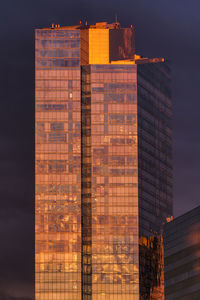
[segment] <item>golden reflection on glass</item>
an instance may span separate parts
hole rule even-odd
[[[76,300],[81,299],[81,130],[80,97],[80,33],[76,30],[36,30],[36,104],[35,108],[36,114],[35,122],[36,138],[35,145],[36,187],[35,196],[36,200],[35,205],[36,212],[35,227],[36,234],[35,249],[35,296],[36,300],[72,299]]]
[[[140,279],[143,285],[141,294],[141,299],[164,300],[164,250],[163,239],[162,235],[160,236],[153,235],[148,237],[140,237],[139,243],[140,263]]]
[[[108,300],[121,299],[138,299],[139,291],[139,270],[138,247],[138,181],[137,158],[137,92],[136,65],[127,66],[119,65],[93,65],[90,67],[85,67],[84,71],[91,85],[87,94],[88,103],[90,103],[91,121],[91,136],[89,141],[91,141],[90,153],[91,177],[91,225],[90,244],[83,249],[83,256],[90,257],[91,264],[86,266],[89,268],[92,278],[85,287],[85,294],[92,293],[92,299],[104,299]]]
[[[161,228],[166,220],[172,217],[171,109],[170,74],[166,64],[149,62],[163,61],[163,59],[148,60],[135,55],[134,28],[121,28],[119,23],[109,24],[103,22],[90,26],[82,25],[36,30],[36,84],[35,94],[36,100],[35,113],[35,181],[36,185],[35,196],[35,300],[114,300],[163,299],[164,294],[163,283],[163,249]]]

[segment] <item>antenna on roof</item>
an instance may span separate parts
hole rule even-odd
[[[118,23],[117,12],[115,15],[115,23]]]

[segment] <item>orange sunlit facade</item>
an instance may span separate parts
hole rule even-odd
[[[151,60],[135,55],[134,28],[121,28],[119,23],[110,24],[104,23],[89,26],[84,25],[36,29],[36,115],[35,164],[36,170],[35,211],[36,215],[35,230],[35,300],[116,300],[164,299],[163,282],[163,252],[161,228],[167,217],[172,216],[171,157],[171,102],[169,69],[162,59]],[[148,269],[151,264],[153,271]]]

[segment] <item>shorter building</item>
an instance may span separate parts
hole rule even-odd
[[[181,216],[178,217],[165,225],[164,234],[164,252],[165,262],[164,260],[165,268],[165,300],[190,300],[200,300],[200,205],[198,207]]]

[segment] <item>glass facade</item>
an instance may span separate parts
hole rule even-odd
[[[36,187],[35,194],[35,207],[36,211],[35,228],[36,233],[35,240],[35,300],[72,299],[76,300],[81,299],[81,111],[80,56],[80,30],[36,30],[36,106],[35,131],[36,135],[35,146]]]
[[[170,84],[170,71],[167,63],[158,63],[154,64],[149,63],[137,65],[138,83],[138,155],[139,159],[138,163],[139,187],[139,222],[140,252],[140,293],[141,299],[164,299],[164,269],[163,246],[162,230],[167,218],[171,218],[172,214],[172,124],[171,126],[172,110]]]
[[[200,229],[200,205],[187,213],[176,218],[171,222],[167,223],[164,228],[165,272],[165,300],[183,300],[200,299]]]
[[[139,271],[138,252],[138,191],[137,148],[137,77],[135,65],[93,65],[89,67],[90,71],[91,114],[91,209],[92,213],[91,220],[92,229],[91,234],[92,288],[92,299],[106,299],[111,300],[134,299],[138,298]]]
[[[132,28],[121,29],[119,24],[98,23],[91,26],[74,26],[36,30],[36,69],[35,168],[36,175],[35,206],[36,217],[35,228],[36,233],[35,250],[36,281],[35,300],[124,300],[163,299],[164,294],[163,277],[163,244],[161,228],[167,217],[172,216],[171,159],[171,126],[170,77],[168,67],[161,63],[151,64],[145,58],[145,64],[141,64],[142,58],[136,62],[135,53],[134,32]]]

